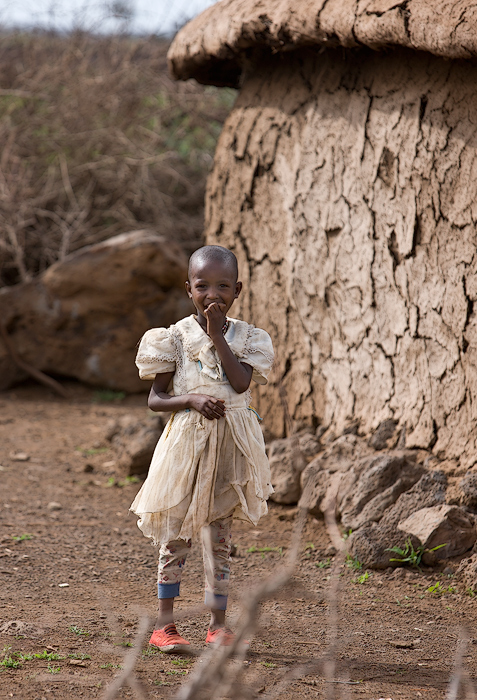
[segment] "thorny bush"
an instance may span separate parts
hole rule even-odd
[[[77,32],[68,36],[14,33],[0,35],[0,218],[0,287],[26,280],[79,248],[137,228],[150,228],[183,244],[188,252],[200,245],[205,180],[222,125],[235,97],[234,91],[171,81],[167,71],[167,42],[157,38],[103,37]]]

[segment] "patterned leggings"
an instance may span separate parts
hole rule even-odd
[[[215,521],[209,525],[211,544],[211,556],[203,542],[203,553],[205,572],[205,604],[212,609],[225,610],[227,606],[228,585],[230,573],[231,532],[232,516],[224,519]],[[188,552],[191,547],[191,541],[176,540],[160,546],[158,569],[158,595],[159,599],[175,597],[179,595],[182,572]]]

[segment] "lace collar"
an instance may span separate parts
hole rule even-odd
[[[202,370],[205,374],[214,379],[223,379],[221,363],[212,341],[199,324],[195,316],[191,315],[178,322],[175,326],[180,336],[187,358],[194,362],[200,361],[202,365]],[[245,356],[249,339],[255,327],[243,321],[228,317],[229,326],[224,337],[233,353],[240,358]]]

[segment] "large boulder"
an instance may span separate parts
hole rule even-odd
[[[98,244],[87,246],[48,268],[41,276],[31,282],[0,289],[0,319],[18,356],[31,366],[46,373],[76,378],[92,385],[131,392],[144,389],[134,364],[136,345],[143,333],[150,327],[168,325],[191,312],[190,303],[184,291],[184,283],[187,277],[187,257],[179,245],[151,231],[142,230],[120,235]],[[0,391],[25,378],[27,373],[16,365],[0,337]]]
[[[462,554],[472,548],[477,538],[475,519],[458,506],[445,504],[426,508],[422,508],[398,523],[397,528],[401,531],[412,535],[418,539],[423,547],[430,550],[440,547],[435,553],[436,559],[444,559]]]
[[[421,465],[416,463],[416,455],[410,452],[391,452],[362,460],[355,470],[348,472],[343,480],[347,485],[339,506],[342,524],[347,529],[355,529],[374,522],[379,522],[389,507],[395,503],[400,495],[412,487],[422,476],[425,470]]]
[[[345,529],[356,529],[380,520],[390,506],[394,504],[402,493],[406,491],[418,481],[425,471],[422,465],[416,462],[416,453],[409,451],[392,451],[376,455],[366,442],[355,435],[347,434],[334,441],[324,453],[317,456],[305,469],[302,476],[302,494],[299,505],[308,509],[310,513],[318,517],[329,507],[331,495],[334,494],[336,516],[340,519]]]
[[[323,452],[312,459],[302,472],[300,481],[301,491],[299,506],[307,509],[313,516],[320,517],[326,508],[325,498],[331,487],[334,493],[334,488],[344,475],[350,471],[360,457],[374,452],[365,442],[352,433],[347,433],[332,441]],[[344,493],[340,484],[340,494]]]
[[[270,498],[279,504],[297,504],[301,494],[301,476],[309,460],[322,449],[321,443],[314,435],[307,433],[273,441],[269,449],[269,457],[271,472],[271,480],[274,491]]]
[[[106,439],[110,441],[118,456],[118,462],[121,469],[127,476],[143,475],[147,473],[157,443],[166,422],[162,415],[154,415],[141,420],[132,415],[125,415],[116,420],[112,419],[107,427]]]
[[[401,494],[395,503],[386,510],[379,523],[371,523],[352,533],[348,541],[349,553],[370,568],[381,569],[398,564],[389,561],[393,556],[387,549],[395,546],[402,547],[409,536],[414,547],[419,547],[420,541],[415,536],[401,531],[397,528],[398,523],[424,507],[431,507],[437,505],[443,505],[445,501],[447,480],[445,475],[440,471],[426,472],[408,491]]]

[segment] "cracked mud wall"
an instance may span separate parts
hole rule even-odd
[[[432,448],[436,454],[459,459],[467,468],[477,461],[477,320],[473,302],[477,299],[477,197],[477,65],[469,61],[450,61],[401,48],[380,54],[367,50],[349,52],[306,49],[272,57],[256,56],[247,69],[240,95],[223,131],[207,187],[206,240],[230,247],[238,256],[245,289],[235,313],[270,331],[278,353],[272,385],[259,392],[259,409],[265,413],[267,426],[275,436],[284,433],[285,420],[279,397],[279,382],[284,387],[294,425],[321,424],[339,433],[350,419],[359,419],[361,433],[368,434],[384,419],[393,418],[406,428],[406,446]]]

